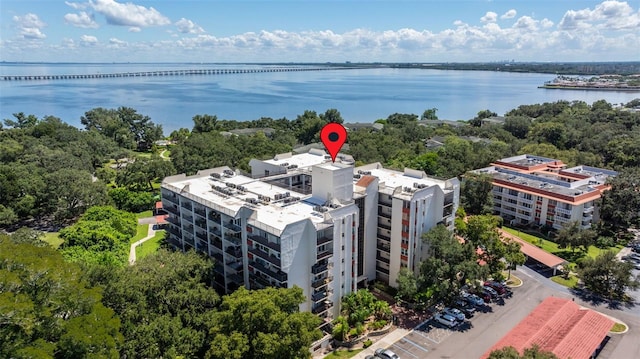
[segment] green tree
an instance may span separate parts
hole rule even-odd
[[[131,191],[123,187],[120,187],[109,190],[109,195],[118,209],[130,212],[141,212],[147,210],[151,210],[156,201],[151,193],[147,192],[139,192]]]
[[[325,111],[325,113],[320,115],[320,118],[327,123],[333,123],[331,122],[342,124],[344,121],[340,113],[337,109],[332,108]]]
[[[471,172],[467,172],[464,176],[461,191],[461,202],[466,212],[472,215],[492,213],[493,209],[493,196],[491,192],[493,185],[493,179],[491,175],[485,174],[479,174]]]
[[[105,185],[99,181],[93,181],[91,175],[85,171],[63,168],[59,170],[46,175],[46,186],[43,196],[48,199],[48,208],[54,212],[55,216],[63,219],[75,217],[82,213],[88,208],[92,206],[101,205],[107,203],[107,195]]]
[[[26,115],[22,112],[12,114],[14,115],[15,121],[10,119],[5,119],[4,124],[9,127],[20,129],[25,129],[30,128],[36,125],[39,119],[34,115]]]
[[[527,136],[531,127],[532,123],[531,119],[527,117],[521,116],[510,116],[505,118],[505,122],[503,128],[510,133],[515,137],[519,139],[525,139]]]
[[[420,265],[420,275],[418,281],[419,292],[432,294],[434,300],[450,301],[458,294],[461,286],[468,280],[472,281],[480,278],[480,268],[477,263],[474,245],[468,241],[462,244],[444,225],[437,225],[423,235],[423,241],[428,248],[428,257]]]
[[[213,339],[206,357],[225,359],[230,355],[235,358],[251,359],[256,358],[274,359],[285,358],[310,358],[309,345],[322,336],[317,327],[321,323],[321,319],[309,312],[299,312],[299,305],[304,302],[302,289],[294,287],[289,289],[281,288],[269,288],[255,291],[251,291],[241,288],[229,295],[224,297],[219,312],[215,313],[213,322],[214,326],[211,332]]]
[[[0,338],[0,357],[7,358],[27,357],[72,358],[119,358],[118,348],[123,344],[123,338],[119,331],[120,323],[113,311],[103,306],[99,289],[90,287],[82,278],[82,271],[77,265],[65,262],[56,250],[48,246],[38,246],[31,243],[15,243],[10,237],[0,234]]]
[[[418,292],[418,284],[417,279],[413,272],[405,268],[401,268],[399,272],[396,280],[398,292],[397,294],[399,298],[407,301],[411,301],[415,300],[415,297]]]
[[[602,227],[604,235],[618,234],[627,232],[627,228],[640,228],[640,188],[640,169],[636,168],[628,168],[621,172],[616,177],[609,177],[608,182],[611,186],[610,190],[604,191],[600,200],[600,215],[603,226]]]
[[[504,258],[507,265],[508,273],[508,277],[510,277],[510,271],[516,269],[518,265],[523,265],[526,261],[526,256],[522,253],[521,249],[522,245],[520,243],[510,240],[505,240],[505,251]]]
[[[585,287],[595,293],[610,299],[624,299],[626,289],[637,289],[640,285],[638,280],[633,274],[633,264],[617,260],[615,251],[604,251],[595,258],[585,257],[578,262],[578,274]]]
[[[94,270],[91,274],[92,279],[105,287],[103,302],[106,306],[114,310],[122,322],[122,331],[125,341],[120,351],[121,357],[138,358],[185,357],[185,358],[204,357],[212,338],[209,333],[215,323],[214,313],[221,299],[210,286],[210,281],[213,275],[213,262],[193,252],[186,253],[161,250],[138,261],[133,265],[110,270],[107,274],[102,270]]]
[[[500,277],[505,265],[502,259],[505,255],[506,251],[505,243],[501,239],[498,228],[501,218],[497,216],[489,215],[468,216],[466,239],[470,241],[475,246],[480,248],[481,252],[478,256],[481,260],[485,262],[488,274],[495,278]]]
[[[588,247],[596,243],[597,235],[595,231],[590,229],[582,229],[579,221],[573,221],[563,226],[557,233],[555,238],[560,248],[570,247],[574,251],[577,249],[581,249],[581,251],[586,253],[588,251]]]
[[[204,114],[205,115],[195,115],[193,118],[194,126],[192,132],[195,133],[199,133],[210,132],[215,131],[219,129],[217,116]]]
[[[424,111],[421,117],[421,120],[438,120],[438,117],[436,113],[439,110],[436,108],[431,108]]]
[[[176,143],[180,143],[184,141],[190,134],[190,132],[188,128],[180,128],[180,129],[172,131],[169,137],[170,140],[175,142]]]

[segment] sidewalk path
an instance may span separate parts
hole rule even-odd
[[[148,227],[148,232],[147,236],[140,240],[133,243],[130,248],[129,263],[131,265],[135,264],[136,258],[136,247],[140,245],[146,241],[154,237],[156,232],[152,223]]]

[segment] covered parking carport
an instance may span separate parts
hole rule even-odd
[[[504,238],[508,238],[512,240],[521,244],[521,250],[524,255],[531,258],[545,266],[546,266],[553,270],[553,275],[555,276],[558,269],[563,265],[569,263],[564,259],[545,251],[540,248],[525,241],[516,236],[509,233],[501,230],[501,234]]]

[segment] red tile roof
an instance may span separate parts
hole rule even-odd
[[[161,201],[159,201],[155,203],[155,207],[156,211],[158,209],[162,209],[163,207],[163,205]]]
[[[487,358],[491,351],[505,347],[512,346],[521,353],[527,348],[537,344],[541,350],[552,352],[561,359],[571,358],[576,359],[590,358],[593,353],[598,347],[614,324],[613,320],[601,314],[586,308],[582,308],[570,300],[553,297],[548,297],[525,318],[483,355],[483,359]]]
[[[364,175],[356,184],[357,186],[364,187],[368,187],[376,178],[376,177],[369,175]]]
[[[554,255],[545,251],[540,248],[525,241],[505,231],[500,230],[502,238],[503,237],[509,238],[521,244],[521,250],[526,256],[530,257],[543,264],[547,266],[552,268],[567,262],[567,261],[560,257]]]
[[[159,216],[155,216],[156,222],[159,225],[167,223],[167,219],[169,215],[157,215]]]

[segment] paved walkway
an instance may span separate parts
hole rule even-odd
[[[156,232],[153,224],[149,224],[147,236],[133,243],[130,248],[129,263],[131,265],[135,264],[136,258],[136,247],[140,245],[146,241],[154,237]]]
[[[364,359],[368,355],[373,355],[376,349],[381,348],[387,348],[397,341],[408,335],[412,331],[405,329],[401,328],[397,328],[384,336],[374,342],[371,346],[359,353],[352,358],[357,359]]]

